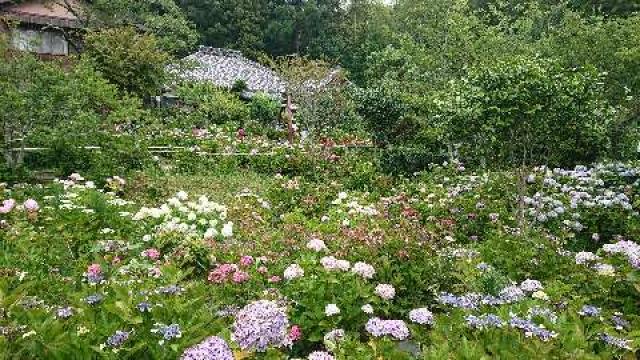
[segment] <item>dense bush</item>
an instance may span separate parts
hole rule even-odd
[[[257,93],[251,100],[249,105],[250,109],[250,115],[252,120],[255,120],[262,124],[267,125],[272,125],[277,119],[279,114],[280,108],[280,103],[275,99],[265,94]]]
[[[357,111],[364,120],[366,125],[371,132],[377,144],[383,146],[396,141],[403,136],[402,124],[408,109],[399,97],[390,90],[383,87],[377,88],[361,89],[356,92],[357,106]]]
[[[154,95],[165,85],[167,79],[166,68],[170,60],[169,54],[160,49],[156,39],[153,35],[139,33],[134,27],[123,27],[99,30],[89,33],[85,38],[85,50],[82,57],[96,69],[102,73],[104,77],[124,91],[143,97]]]
[[[23,151],[15,151],[10,157],[8,149],[12,147],[38,146],[47,147],[60,139],[65,139],[76,146],[92,145],[97,134],[112,132],[116,124],[127,124],[139,118],[142,114],[139,101],[132,98],[121,96],[116,87],[108,82],[97,72],[86,63],[77,64],[71,70],[65,70],[55,62],[40,62],[28,54],[12,53],[5,56],[5,60],[0,66],[0,86],[3,90],[0,95],[0,122],[3,132],[2,148],[9,168],[20,166],[24,155]]]
[[[190,126],[196,126],[203,127],[214,124],[219,124],[232,123],[241,126],[250,118],[250,108],[235,94],[206,83],[196,83],[192,84],[185,84],[177,88],[177,94],[185,104],[188,112],[186,119]]]
[[[450,87],[435,99],[437,109],[433,117],[449,125],[450,133],[450,142],[461,146],[461,155],[463,159],[500,166],[522,164],[547,164],[552,166],[590,163],[606,153],[609,145],[607,131],[612,119],[613,111],[603,98],[601,78],[593,68],[564,69],[556,61],[515,57],[491,64],[470,69],[466,77],[452,82]]]

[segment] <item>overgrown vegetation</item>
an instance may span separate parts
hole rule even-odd
[[[640,330],[640,129],[639,125],[640,19],[635,1],[397,0],[393,6],[374,0],[257,1],[116,0],[87,2],[82,10],[84,52],[63,62],[12,51],[8,39],[0,38],[0,122],[4,161],[0,171],[0,358],[49,359],[312,359],[631,359],[639,356]],[[232,47],[272,68],[287,82],[284,98],[248,91],[246,79],[238,79],[230,89],[173,78],[181,56],[192,50],[199,37],[207,45]],[[170,104],[154,101],[168,90],[177,95]]]

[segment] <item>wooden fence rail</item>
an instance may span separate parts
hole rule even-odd
[[[274,151],[266,152],[209,152],[192,150],[191,148],[182,146],[148,146],[147,149],[151,154],[172,154],[184,152],[192,152],[199,155],[216,156],[274,156],[278,154]],[[23,151],[26,153],[36,153],[50,150],[50,148],[44,147],[27,147],[23,148],[12,148],[11,151],[16,152]],[[333,148],[350,149],[370,149],[375,147],[371,145],[337,145]],[[84,146],[77,148],[85,150],[100,150],[103,148],[99,146]]]

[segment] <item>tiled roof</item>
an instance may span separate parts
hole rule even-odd
[[[185,60],[194,64],[194,68],[190,68],[177,75],[183,79],[197,81],[204,81],[213,83],[218,86],[226,88],[230,88],[239,80],[243,80],[246,84],[250,93],[264,92],[273,96],[281,96],[286,90],[285,82],[272,70],[254,61],[247,59],[238,51],[225,49],[206,47],[201,47],[198,52],[186,57]]]
[[[9,4],[3,6],[0,10],[0,15],[26,23],[57,26],[69,28],[76,28],[80,26],[78,19],[66,6],[54,1],[39,1],[35,0],[13,5]],[[73,6],[77,5],[77,1],[68,1]],[[0,5],[8,2],[0,0]]]

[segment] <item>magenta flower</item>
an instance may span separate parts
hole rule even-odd
[[[155,248],[151,248],[143,251],[141,255],[144,257],[146,257],[153,260],[157,260],[160,256],[160,252],[156,249]]]
[[[252,256],[246,255],[244,256],[242,256],[240,260],[240,265],[245,266],[251,266],[254,262],[254,260]]]
[[[302,337],[302,331],[300,326],[296,325],[295,325],[291,327],[291,328],[288,336],[290,341],[294,342],[300,340]]]

